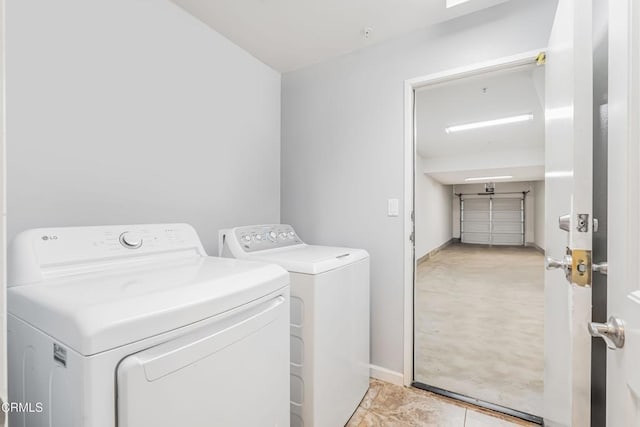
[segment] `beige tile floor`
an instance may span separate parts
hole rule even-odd
[[[544,327],[544,259],[542,254],[533,248],[523,247],[494,247],[455,244],[449,246],[418,266],[416,278],[415,323],[415,379],[423,383],[538,416],[542,415]]]
[[[525,421],[499,414],[425,391],[413,388],[407,388],[372,379],[369,390],[346,427],[504,427],[533,426],[537,425]]]

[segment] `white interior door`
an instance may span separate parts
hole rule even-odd
[[[608,314],[623,321],[625,337],[622,348],[609,350],[607,358],[607,425],[625,427],[640,426],[640,261],[640,150],[640,126],[638,118],[640,114],[640,8],[636,0],[609,0],[609,105],[608,210],[609,214],[608,227]]]
[[[555,265],[559,270],[547,271],[545,278],[545,332],[544,419],[547,426],[590,426],[590,369],[591,339],[587,326],[591,319],[591,288],[582,285],[590,283],[590,260],[592,224],[592,80],[591,0],[559,0],[547,53],[545,107],[546,133],[546,255],[562,262],[568,249],[573,255],[573,262],[563,267],[560,262]],[[566,231],[559,228],[558,217],[568,215]],[[587,215],[583,228],[580,224],[580,215]],[[571,271],[567,279],[564,269]],[[576,266],[580,261],[584,261],[581,267]]]

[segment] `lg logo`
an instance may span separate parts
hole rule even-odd
[[[53,235],[51,236],[47,236],[46,235],[42,236],[42,238],[43,241],[53,240],[57,240],[58,238],[58,236]]]

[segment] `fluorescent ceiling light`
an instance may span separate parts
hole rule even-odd
[[[467,2],[471,0],[446,0],[446,7],[449,8],[456,6],[460,4],[466,3]]]
[[[551,172],[546,172],[545,175],[546,178],[563,178],[567,177],[568,178],[573,177],[573,171],[553,171]]]
[[[468,182],[475,181],[485,181],[487,182],[496,180],[509,179],[513,178],[513,176],[490,176],[486,177],[481,177],[467,178],[464,180]]]
[[[514,123],[533,120],[533,113],[520,115],[508,117],[497,119],[485,121],[469,123],[465,124],[446,127],[445,130],[448,133],[474,129],[494,126]]]

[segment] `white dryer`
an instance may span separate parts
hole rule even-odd
[[[291,425],[295,427],[336,427],[345,425],[369,388],[369,255],[365,250],[308,245],[303,242],[290,225],[258,225],[221,230],[219,234],[220,255],[279,264],[291,273]]]
[[[258,426],[289,426],[289,274],[278,265],[208,257],[194,229],[186,224],[33,229],[17,235],[10,250],[8,301],[9,394],[11,402],[24,402],[33,412],[9,414],[11,426],[93,427]]]

